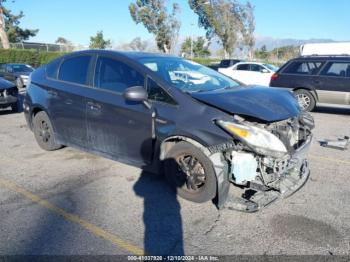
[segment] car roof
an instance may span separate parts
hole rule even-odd
[[[341,56],[318,56],[314,55],[316,56],[301,56],[297,58],[292,59],[292,61],[310,61],[315,60],[322,61],[333,60],[346,61],[350,61],[350,56],[345,56],[347,55]]]
[[[124,51],[106,50],[96,49],[92,49],[90,50],[78,51],[70,54],[68,55],[81,54],[94,53],[103,54],[107,54],[114,55],[112,54],[121,55],[127,57],[131,59],[150,58],[167,58],[165,57],[180,58],[177,56],[159,53],[138,52],[134,51]]]

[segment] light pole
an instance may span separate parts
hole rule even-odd
[[[191,23],[191,59],[193,59],[193,29],[194,23]]]

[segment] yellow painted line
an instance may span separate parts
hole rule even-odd
[[[336,163],[341,164],[346,164],[350,165],[350,161],[341,160],[333,158],[323,157],[322,156],[310,155],[309,157],[312,159],[323,160]]]
[[[126,250],[132,254],[137,255],[143,255],[145,254],[144,250],[138,247],[123,240],[117,236],[108,232],[103,229],[88,222],[73,214],[71,214],[34,194],[19,186],[14,183],[4,179],[0,179],[0,184],[4,187],[22,195],[33,202],[36,203],[61,216],[65,219],[69,221],[79,225],[89,231],[96,236],[106,240],[123,249]]]

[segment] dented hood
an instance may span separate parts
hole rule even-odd
[[[297,101],[289,91],[280,89],[265,87],[255,87],[249,86],[247,87],[241,87],[233,89],[211,91],[205,92],[200,92],[192,93],[191,96],[198,100],[227,112],[240,115],[253,117],[264,121],[271,122],[283,120],[294,117],[300,114],[300,110]]]

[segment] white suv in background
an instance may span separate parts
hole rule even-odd
[[[241,82],[247,85],[254,85],[269,86],[271,78],[271,76],[279,69],[272,65],[263,63],[251,62],[241,62],[227,68],[219,68],[219,72],[223,74]]]

